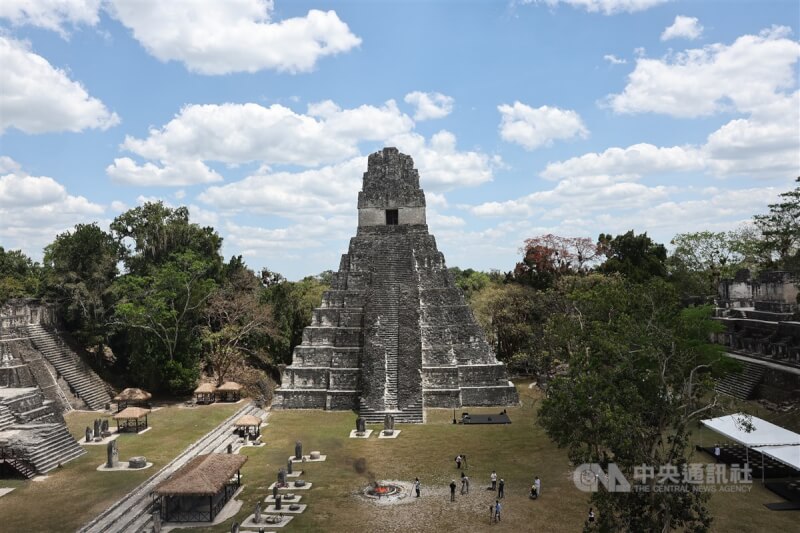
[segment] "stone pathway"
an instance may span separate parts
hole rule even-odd
[[[208,453],[224,453],[227,445],[239,439],[232,431],[232,424],[239,418],[247,414],[263,417],[266,413],[249,402],[210,432],[190,446],[163,468],[97,517],[80,529],[78,533],[99,533],[112,531],[120,533],[138,533],[150,530],[152,519],[150,512],[152,501],[150,494],[155,487],[174,472],[196,456]]]

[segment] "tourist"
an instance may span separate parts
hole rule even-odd
[[[503,478],[501,478],[499,482],[498,493],[498,498],[502,499],[503,497],[504,499],[504,487],[505,483]]]
[[[532,484],[530,492],[530,498],[533,499],[537,499],[538,497],[538,493],[535,484]]]
[[[715,444],[714,453],[716,463],[720,463],[720,458],[721,452],[719,444]]]
[[[461,475],[461,489],[460,491],[462,495],[466,493],[466,489],[465,485],[466,481],[465,482],[466,476],[464,472],[462,472]]]
[[[451,482],[450,486],[451,498],[451,502],[454,502],[455,500],[455,495],[456,483],[454,478]]]
[[[417,478],[415,478],[414,487],[415,493],[416,491],[416,497],[419,498],[420,496],[420,482],[418,476]]]
[[[455,464],[456,462],[457,469],[461,469],[462,462],[462,458],[461,455],[457,455],[455,459]]]
[[[537,497],[541,495],[541,482],[538,476],[536,476],[534,481],[534,485],[536,489],[536,491]]]
[[[501,520],[500,516],[501,510],[501,505],[499,501],[500,500],[496,500],[495,509],[495,521],[499,522]]]
[[[588,519],[587,519],[590,524],[595,522],[595,515],[593,509],[590,507],[588,514]]]
[[[464,476],[464,481],[466,489],[466,492],[468,495],[469,491],[470,481],[468,476]]]
[[[491,484],[491,489],[492,491],[496,490],[497,479],[497,475],[495,471],[493,470],[490,476]]]

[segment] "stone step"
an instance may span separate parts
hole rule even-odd
[[[105,383],[71,350],[65,345],[57,341],[52,334],[38,325],[32,325],[27,327],[32,342],[54,366],[60,375],[83,401],[92,409],[97,410],[103,409],[110,400],[111,396]]]
[[[39,445],[28,450],[28,460],[40,474],[44,474],[59,466],[86,453],[84,449],[76,442],[69,432],[66,426],[56,424],[53,429],[46,434]]]
[[[5,463],[27,479],[30,479],[36,476],[36,471],[30,464],[23,460],[19,459],[0,459],[0,463]]]
[[[765,370],[763,366],[751,363],[746,363],[741,373],[730,373],[726,376],[718,381],[715,386],[715,391],[719,393],[729,395],[741,400],[747,400],[751,398],[755,390],[762,380]]]

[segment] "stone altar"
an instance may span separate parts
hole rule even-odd
[[[423,422],[423,407],[446,407],[506,405],[518,403],[518,396],[503,364],[498,362],[449,272],[426,223],[425,198],[412,158],[391,147],[370,155],[358,202],[358,229],[319,308],[314,311],[311,325],[304,330],[302,344],[295,348],[292,365],[283,369],[281,387],[275,391],[274,408],[356,409],[368,423],[380,423],[386,413],[391,413],[397,422]]]

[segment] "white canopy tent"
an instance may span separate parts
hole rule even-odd
[[[791,431],[754,416],[750,416],[740,413],[700,421],[704,426],[744,446],[748,449],[753,449],[779,462],[800,471],[800,434]],[[751,430],[747,431],[745,420],[752,426]]]

